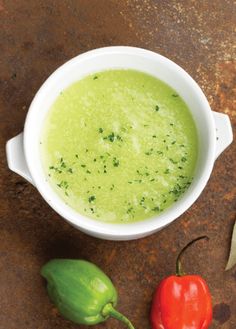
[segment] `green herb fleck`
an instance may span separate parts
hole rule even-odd
[[[98,129],[99,133],[103,133],[103,128],[100,128]]]
[[[106,138],[108,138],[110,142],[114,142],[115,138],[115,135],[113,131],[109,136],[108,134],[108,137]]]
[[[159,106],[157,104],[155,107],[155,111],[158,112],[159,110]]]
[[[88,198],[89,203],[90,203],[96,200],[96,197],[93,195]]]
[[[169,168],[168,170],[167,168],[164,172],[164,174],[169,174],[170,172]]]
[[[113,165],[114,167],[118,167],[119,165],[119,161],[115,156],[113,159]]]
[[[113,190],[115,186],[114,185],[113,183],[110,188],[111,192]]]
[[[175,161],[171,158],[168,159],[174,164],[177,164],[177,161]]]
[[[129,207],[127,210],[127,214],[132,215],[130,216],[134,217],[134,208],[133,207]]]
[[[65,162],[62,162],[61,165],[62,168],[66,168],[66,166]]]
[[[58,184],[56,185],[60,188],[68,189],[69,186],[67,181],[62,181]]]

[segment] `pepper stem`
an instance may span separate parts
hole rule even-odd
[[[179,276],[183,276],[185,274],[182,268],[182,264],[181,263],[182,257],[184,253],[186,250],[187,249],[193,244],[197,241],[202,239],[206,239],[209,240],[209,237],[207,236],[201,236],[197,238],[188,243],[181,251],[178,256],[176,262],[176,275]]]
[[[128,318],[127,318],[122,314],[115,309],[111,303],[107,303],[109,304],[106,304],[102,311],[103,316],[108,317],[106,316],[110,316],[126,324],[127,328],[131,329],[135,329],[131,322],[130,322]]]

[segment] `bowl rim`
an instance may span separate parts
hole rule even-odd
[[[141,48],[126,46],[114,46],[99,48],[80,54],[66,62],[58,68],[47,78],[33,98],[26,117],[24,129],[24,151],[28,168],[32,176],[35,185],[41,195],[52,208],[68,222],[82,231],[95,236],[107,239],[133,239],[148,235],[157,231],[174,221],[190,207],[196,200],[204,188],[211,174],[215,158],[216,139],[215,136],[215,124],[210,106],[202,90],[192,77],[182,68],[177,64],[166,57],[152,51]],[[147,60],[152,58],[166,63],[172,67],[174,71],[180,72],[188,82],[191,88],[194,92],[201,100],[207,120],[208,131],[210,131],[209,142],[210,143],[208,153],[203,170],[194,189],[189,193],[185,193],[184,197],[176,202],[176,206],[169,210],[164,211],[162,215],[155,216],[151,219],[129,223],[124,223],[114,224],[91,219],[82,215],[73,210],[69,216],[68,206],[65,205],[62,199],[60,204],[51,200],[48,196],[45,190],[45,182],[38,177],[37,172],[34,168],[33,161],[30,150],[29,141],[32,128],[31,123],[32,117],[36,115],[37,104],[43,94],[53,80],[59,75],[79,61],[97,56],[109,55],[110,54],[118,54],[138,56],[144,56]],[[86,219],[78,223],[78,219],[72,213],[76,213],[79,216]]]

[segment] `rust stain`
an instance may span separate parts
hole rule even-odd
[[[112,263],[112,262],[116,255],[116,251],[117,253],[116,249],[112,249],[112,250],[106,259],[106,260],[108,264]]]
[[[230,307],[229,305],[224,303],[220,303],[220,304],[215,305],[213,309],[213,318],[217,321],[222,325],[223,324],[229,320],[231,316],[231,312]]]
[[[236,187],[234,188],[224,195],[224,199],[228,201],[233,201],[236,197]]]
[[[216,64],[216,76],[217,80],[216,87],[216,99],[215,104],[217,108],[221,112],[228,114],[235,120],[236,114],[236,61],[227,61]]]
[[[5,8],[2,0],[0,0],[0,12],[3,11],[5,11]]]

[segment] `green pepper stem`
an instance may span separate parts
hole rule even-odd
[[[103,316],[108,317],[106,316],[110,316],[126,324],[127,328],[131,329],[135,329],[131,322],[130,322],[128,318],[127,318],[122,314],[115,309],[111,303],[107,303],[109,304],[106,304],[102,311]]]
[[[209,237],[207,236],[201,236],[197,238],[188,243],[181,251],[178,256],[176,262],[176,275],[179,276],[183,276],[185,274],[182,268],[182,264],[181,263],[182,257],[184,253],[186,250],[187,249],[193,244],[197,241],[202,239],[206,239],[209,240]]]

